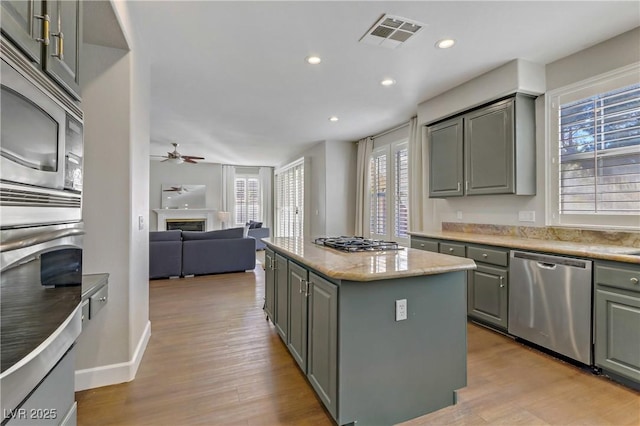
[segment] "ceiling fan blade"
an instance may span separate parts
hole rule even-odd
[[[206,159],[204,157],[192,156],[187,155],[183,155],[182,158],[186,160],[187,159],[198,160],[202,160]]]
[[[168,157],[164,155],[156,155],[152,154],[149,156],[153,157],[157,157],[166,158]]]
[[[182,157],[184,161],[185,162],[195,164],[196,164],[198,163],[190,158]]]
[[[169,160],[168,158],[165,159],[160,162],[165,162]]]

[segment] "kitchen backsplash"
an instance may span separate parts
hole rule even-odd
[[[535,227],[461,223],[443,222],[441,231],[474,233],[490,235],[498,235],[547,240],[553,240],[584,243],[591,244],[607,244],[624,246],[629,247],[640,247],[640,232],[604,231],[595,230],[557,227]]]

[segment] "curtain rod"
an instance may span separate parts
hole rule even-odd
[[[410,121],[412,119],[417,117],[418,116],[414,116],[408,121],[406,122],[389,129],[386,130],[376,135],[371,136],[372,139],[378,138],[388,134],[394,131],[398,130],[402,128],[410,125]]]

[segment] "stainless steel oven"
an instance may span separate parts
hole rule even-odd
[[[83,163],[83,125],[80,117],[29,74],[29,68],[3,55],[0,70],[2,77],[1,83],[0,176],[0,214],[3,228],[48,223],[61,223],[81,220],[81,202]]]
[[[70,377],[70,389],[62,389],[60,383],[54,387],[59,395],[49,401],[60,401],[60,407],[46,407],[58,410],[60,416],[69,411],[73,403],[73,362],[60,362],[71,350],[81,330],[81,298],[83,222],[0,230],[0,403],[3,415],[2,424],[27,406],[32,395],[41,394],[45,379],[53,374],[60,374],[61,364],[66,370],[61,376]]]

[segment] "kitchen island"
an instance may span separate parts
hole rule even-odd
[[[266,274],[265,311],[292,355],[337,424],[395,424],[456,403],[456,390],[466,386],[466,283],[467,271],[476,267],[472,260],[407,248],[376,252],[344,253],[295,238],[266,238],[265,270]]]

